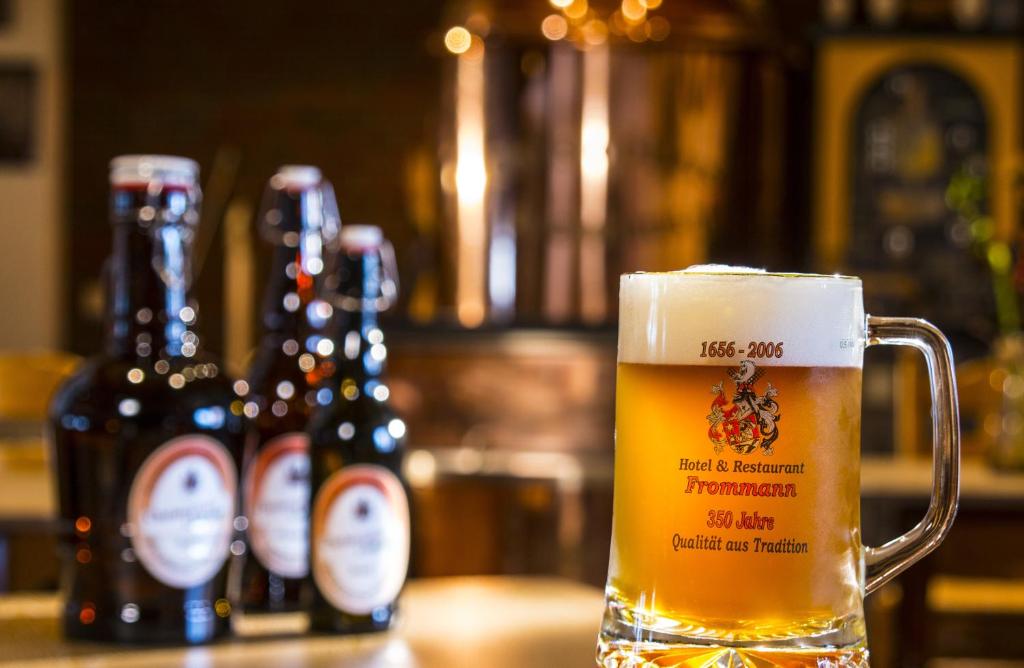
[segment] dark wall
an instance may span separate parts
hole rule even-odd
[[[440,27],[440,0],[388,3],[323,0],[284,1],[220,0],[213,2],[154,0],[79,0],[69,3],[66,55],[69,69],[67,208],[67,301],[74,309],[65,326],[65,345],[76,352],[89,353],[98,347],[102,328],[96,318],[101,267],[110,247],[107,219],[107,162],[116,154],[142,152],[180,154],[199,160],[206,180],[216,155],[237,151],[240,160],[232,191],[257,205],[265,181],[281,163],[311,163],[321,166],[334,184],[344,220],[378,223],[397,241],[410,234],[403,196],[403,163],[412,148],[434,140],[441,60],[427,49],[429,38]],[[193,290],[202,305],[201,326],[208,348],[220,349],[221,251],[219,233]],[[209,197],[204,226],[219,224]]]
[[[457,21],[459,2],[425,0],[385,3],[348,0],[220,0],[204,3],[193,0],[69,0],[66,53],[69,74],[66,266],[66,302],[72,306],[64,331],[64,346],[82,354],[96,350],[100,341],[101,268],[111,241],[107,221],[107,163],[115,154],[145,152],[187,155],[201,162],[204,187],[216,164],[230,163],[224,156],[239,157],[226,191],[207,187],[201,236],[213,240],[194,285],[206,347],[218,352],[222,346],[222,247],[218,230],[226,200],[235,195],[256,207],[266,180],[281,163],[318,164],[335,185],[343,221],[379,223],[398,249],[404,299],[409,299],[419,271],[434,268],[441,293],[451,292],[440,248],[451,240],[435,231],[431,239],[418,237],[410,220],[406,170],[411,155],[418,156],[419,187],[430,191],[430,161],[438,156],[444,70],[453,62],[441,52],[443,28]],[[744,63],[739,123],[730,141],[737,147],[765,147],[765,155],[781,155],[765,169],[763,158],[744,158],[745,169],[726,177],[727,209],[708,251],[717,261],[764,262],[775,268],[799,269],[807,265],[810,32],[816,3],[781,0],[767,21],[751,23],[732,1],[694,0],[694,7],[731,7],[735,24],[746,26],[737,46],[716,47],[739,53]],[[524,0],[502,10],[501,26],[541,43],[532,12],[550,12],[548,0]],[[693,22],[677,21],[678,30],[697,30]],[[780,118],[766,124],[763,117],[770,110]],[[265,263],[267,249],[258,246],[260,264]],[[770,191],[774,199],[766,205],[763,193]],[[429,196],[424,206],[438,208]]]

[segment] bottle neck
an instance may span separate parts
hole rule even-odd
[[[278,244],[273,251],[271,271],[264,298],[263,315],[263,323],[267,334],[281,335],[297,339],[314,328],[308,321],[309,317],[308,306],[315,301],[315,288],[313,278],[302,270],[301,254],[298,249]]]
[[[367,253],[350,251],[340,253],[338,274],[339,286],[335,307],[334,359],[342,379],[349,378],[357,381],[381,376],[385,370],[386,352],[383,333],[378,324],[381,271],[379,254],[371,252]]]
[[[276,338],[281,336],[298,340],[324,329],[330,321],[332,309],[329,304],[316,298],[324,267],[324,248],[331,233],[326,228],[328,215],[321,186],[274,185],[274,181],[280,178],[280,174],[275,176],[265,194],[260,220],[263,236],[273,244],[273,260],[263,306],[263,322],[266,333]],[[336,217],[330,220],[336,224]]]
[[[108,351],[117,356],[160,357],[193,356],[198,349],[199,340],[193,329],[196,324],[196,311],[188,301],[190,232],[185,222],[155,222],[151,208],[144,204],[140,208],[137,198],[149,196],[128,190],[114,190],[113,252],[110,265]]]

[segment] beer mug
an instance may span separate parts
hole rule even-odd
[[[937,328],[920,319],[864,316],[861,279],[836,275],[777,274],[731,267],[703,266],[677,272],[627,274],[621,278],[617,380],[614,510],[605,613],[598,643],[598,663],[604,666],[868,665],[862,599],[935,548],[950,529],[958,504],[959,424],[950,345]],[[934,452],[934,479],[930,505],[924,519],[908,533],[877,548],[862,545],[859,511],[861,380],[864,347],[871,345],[908,345],[923,352],[930,375]]]

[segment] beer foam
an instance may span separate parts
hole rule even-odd
[[[723,366],[750,359],[758,365],[785,366],[861,367],[865,342],[865,320],[860,279],[835,275],[769,273],[760,269],[722,265],[696,265],[676,272],[624,274],[620,280],[619,361],[630,363]],[[722,341],[735,344],[733,357],[718,356],[705,347]],[[767,353],[783,344],[782,357]]]
[[[694,265],[678,271],[668,273],[681,273],[688,274],[692,273],[705,274],[767,274],[766,270],[762,268],[756,268],[744,266],[740,266],[717,264],[702,264],[700,265]]]

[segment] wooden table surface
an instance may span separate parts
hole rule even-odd
[[[0,595],[0,667],[93,668],[215,668],[321,668],[435,668],[463,666],[497,668],[566,668],[593,666],[596,639],[603,608],[600,590],[562,580],[545,578],[475,577],[430,579],[410,582],[402,598],[402,617],[397,628],[390,633],[359,636],[264,635],[227,640],[208,646],[143,649],[65,640],[61,637],[57,617],[60,604],[54,595]],[[280,627],[294,627],[288,619]]]

